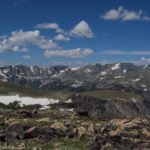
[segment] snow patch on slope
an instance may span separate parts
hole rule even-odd
[[[91,69],[87,68],[89,69],[87,69],[83,72],[90,73],[92,72]]]
[[[111,70],[116,70],[120,69],[120,63],[118,63],[114,65],[111,67]]]
[[[20,104],[21,106],[26,105],[34,105],[39,104],[44,108],[49,108],[48,105],[51,104],[59,103],[59,100],[55,99],[51,99],[50,97],[50,99],[46,98],[39,98],[25,97],[21,97],[18,95],[11,95],[9,96],[0,96],[0,102],[7,105],[12,102],[16,101],[20,102]]]
[[[137,79],[131,79],[132,82],[137,82],[141,80],[140,78],[135,78]]]
[[[70,71],[75,71],[79,70],[79,67],[75,67],[70,69],[72,70]]]
[[[107,75],[107,72],[106,71],[102,71],[101,74],[102,76]]]
[[[113,78],[117,79],[121,78],[121,76],[116,76]]]

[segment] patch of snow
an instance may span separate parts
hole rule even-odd
[[[0,102],[7,105],[12,102],[16,101],[20,102],[20,104],[21,106],[26,105],[34,105],[39,104],[43,107],[41,108],[49,108],[48,105],[51,104],[59,103],[59,100],[55,99],[43,98],[39,98],[25,97],[21,97],[18,95],[11,95],[9,96],[0,96]]]
[[[105,78],[100,78],[98,79],[103,80]]]
[[[65,71],[66,70],[61,70],[60,73],[64,73]]]
[[[126,73],[128,71],[125,69],[124,68],[123,73]]]
[[[148,91],[146,88],[144,90],[145,92]]]
[[[72,108],[70,109],[66,109],[67,111],[72,112],[75,110]]]
[[[9,70],[8,69],[4,69],[3,72],[3,73],[7,74]]]
[[[148,65],[149,64],[144,65],[143,69],[145,69],[149,66]]]
[[[30,69],[32,73],[34,73],[34,69],[33,66],[30,66]]]
[[[68,67],[67,69],[61,70],[60,73],[64,73],[64,72],[68,71]]]
[[[91,73],[91,68],[90,70],[89,68],[84,71],[84,72],[89,73]]]
[[[2,71],[0,71],[0,75],[2,76],[1,80],[4,82],[7,82],[7,78],[8,78],[5,74],[4,75]]]
[[[76,88],[81,86],[83,83],[79,81],[76,80],[74,84],[71,85],[73,86],[70,86]]]
[[[19,78],[22,78],[24,76],[17,74],[15,75]]]
[[[2,79],[3,82],[7,82],[7,79],[5,78]]]
[[[62,108],[61,108],[58,110],[64,112],[66,110]]]
[[[52,74],[52,73],[49,69],[48,72],[49,75]]]
[[[60,74],[55,74],[50,77],[54,78],[57,78],[59,75]]]
[[[82,84],[84,82],[77,81],[76,79],[75,83]]]
[[[81,84],[74,84],[70,87],[72,87],[76,88],[81,86]]]
[[[65,109],[61,108],[62,109],[58,109],[63,112],[65,111],[72,112],[75,110],[73,108],[69,109]]]
[[[102,71],[101,74],[102,76],[107,75],[107,72],[106,71]]]
[[[132,82],[137,82],[141,80],[140,78],[135,78],[137,79],[131,79]]]
[[[147,86],[143,84],[141,86],[144,88],[148,87]]]
[[[79,67],[75,67],[70,69],[72,70],[70,71],[75,71],[79,70]]]
[[[4,76],[3,75],[2,70],[1,72],[0,70],[0,75]]]
[[[72,101],[73,100],[69,99],[64,102],[66,103],[72,103]]]
[[[121,78],[121,76],[116,76],[113,78],[117,79]]]
[[[120,69],[120,63],[119,63],[115,64],[115,65],[111,67],[111,70],[115,70]]]

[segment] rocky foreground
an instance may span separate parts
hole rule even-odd
[[[94,118],[89,116],[82,110],[74,112],[69,112],[66,110],[59,110],[55,109],[47,110],[43,110],[19,108],[17,111],[6,111],[1,112],[0,119],[0,149],[9,149],[13,148],[21,150],[25,149],[38,150],[52,149],[55,150],[124,150],[150,150],[150,119],[141,117],[135,118],[119,118],[115,119],[101,118]]]

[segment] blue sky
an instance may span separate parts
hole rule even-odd
[[[98,62],[104,63],[126,61],[132,61],[138,63],[149,63],[150,61],[150,7],[150,1],[148,0],[106,0],[32,0],[1,0],[0,11],[0,64],[17,64],[48,65],[61,65],[65,64],[70,65],[81,65]]]

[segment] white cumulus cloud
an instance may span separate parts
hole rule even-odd
[[[50,29],[54,30],[58,33],[63,33],[64,32],[59,26],[57,23],[41,23],[43,24],[39,24],[35,26],[35,28],[40,29]]]
[[[41,35],[39,30],[30,31],[26,31],[21,30],[17,31],[13,31],[10,36],[2,36],[4,37],[0,39],[0,52],[6,51],[9,50],[16,52],[19,51],[25,52],[29,50],[28,47],[29,46],[35,46],[41,49],[47,49],[58,48],[58,45],[52,40],[48,39]]]
[[[102,15],[99,17],[105,20],[110,20],[115,21],[117,20],[128,21],[141,20],[150,21],[150,17],[145,15],[145,13],[141,10],[138,11],[125,9],[125,8],[121,6],[116,9],[112,9],[106,12]]]
[[[70,41],[70,38],[63,35],[63,34],[59,34],[53,38],[57,41]]]
[[[88,48],[87,49],[75,48],[77,49],[65,50],[46,50],[44,54],[45,57],[54,57],[52,56],[59,57],[81,57],[88,56],[92,54],[93,54],[93,50]]]
[[[88,38],[92,38],[94,35],[94,34],[91,28],[87,22],[86,21],[82,21],[80,22],[70,31],[70,35],[72,35],[76,37]]]

